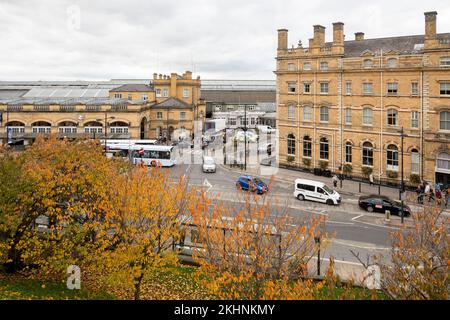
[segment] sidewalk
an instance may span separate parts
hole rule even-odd
[[[254,165],[246,169],[245,173],[262,177],[267,180],[273,177],[273,180],[294,185],[295,179],[306,179],[323,182],[332,188],[332,183],[331,178],[319,176],[307,172],[281,168],[258,166]],[[395,200],[399,200],[399,189],[386,186],[372,185],[372,186],[368,183],[350,180],[342,180],[342,189],[339,182],[336,189],[340,194],[345,195],[352,196],[357,198],[363,195],[367,195],[372,194],[377,195],[379,194]],[[407,191],[407,199],[406,203],[410,206],[419,208],[423,207],[416,202],[408,200],[417,198],[415,192]],[[244,173],[244,171],[237,168],[231,168],[228,166],[221,164],[220,166],[225,170],[240,173]],[[269,171],[267,170],[274,169],[278,171],[273,175],[264,174],[264,171]],[[448,208],[444,211],[444,215],[450,216],[450,208]]]

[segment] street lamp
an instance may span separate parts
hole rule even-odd
[[[404,173],[404,139],[407,135],[404,134],[404,128],[402,127],[400,132],[401,138],[401,183],[400,190],[401,210],[401,222],[403,225],[404,221],[404,204],[405,192]]]
[[[107,123],[108,119],[112,120],[116,118],[113,116],[108,117],[107,114],[107,112],[105,112],[104,124],[105,146],[105,156],[107,152]],[[102,121],[102,119],[97,119],[97,121]],[[95,130],[94,132],[94,139],[95,137]]]
[[[318,245],[318,249],[317,266],[317,275],[320,276],[320,253],[321,237],[319,236],[318,236],[314,237],[315,244],[316,243]]]

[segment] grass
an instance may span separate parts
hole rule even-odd
[[[0,273],[0,300],[27,300],[31,299],[36,300],[99,300],[120,299],[125,298],[120,293],[112,294],[104,292],[97,293],[89,290],[83,287],[83,282],[81,290],[68,290],[65,282],[43,280],[17,275],[8,275]],[[214,299],[214,297],[198,284],[196,274],[197,267],[182,265],[181,266],[161,269],[149,275],[143,284],[142,289],[142,299],[157,300],[203,300]],[[342,299],[361,300],[370,300],[374,298],[383,300],[387,298],[381,291],[373,291],[359,287],[354,287],[346,288],[344,284],[339,284],[331,288],[324,286],[317,297],[320,300],[338,300]]]
[[[69,290],[66,286],[66,282],[60,282],[35,279],[17,275],[10,275],[0,274],[0,300],[97,300],[114,299],[113,296],[105,293],[101,294],[92,293],[88,290],[81,288],[81,290]]]

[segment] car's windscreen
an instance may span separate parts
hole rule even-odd
[[[208,165],[213,165],[214,164],[214,160],[212,159],[206,159],[205,158],[204,163]]]
[[[327,193],[332,194],[334,193],[334,191],[325,185],[323,188]]]
[[[252,180],[254,181],[253,182],[256,184],[263,184],[263,183],[260,179],[256,178]]]

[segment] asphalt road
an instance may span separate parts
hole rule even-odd
[[[325,215],[327,219],[322,226],[323,230],[333,235],[331,243],[321,255],[326,258],[332,255],[336,260],[358,262],[350,250],[352,250],[365,260],[368,255],[381,254],[389,261],[390,235],[396,228],[380,224],[380,214],[365,212],[358,207],[356,198],[344,195],[342,204],[338,206],[329,206],[324,204],[306,201],[302,202],[297,200],[293,195],[293,185],[279,182],[273,182],[265,200],[271,203],[274,211],[284,211],[301,223],[302,219],[308,218],[312,215]],[[237,190],[235,183],[240,174],[218,167],[216,173],[202,173],[201,165],[189,164],[180,164],[168,169],[172,177],[176,179],[183,175],[188,179],[190,185],[207,191],[208,196],[221,202],[228,207],[238,210],[245,201],[245,191]]]

